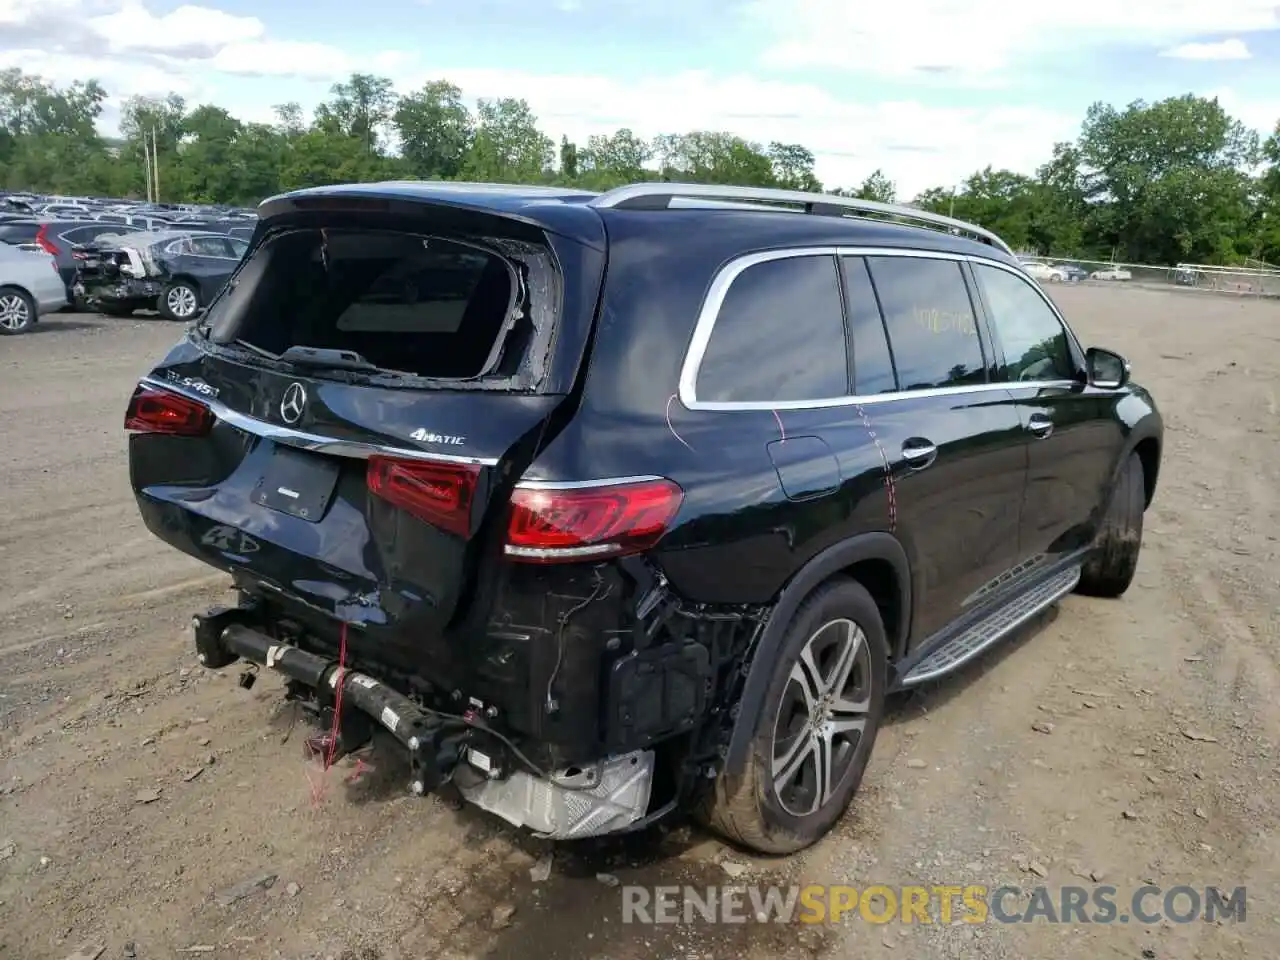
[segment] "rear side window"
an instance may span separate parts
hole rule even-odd
[[[19,244],[33,241],[39,230],[38,224],[31,223],[23,224],[0,225],[0,242],[12,244]]]
[[[847,307],[853,347],[854,394],[865,396],[896,391],[898,387],[883,320],[865,260],[860,257],[845,257],[843,261]]]
[[[297,229],[275,236],[256,250],[237,276],[234,287],[211,308],[212,340],[222,343],[240,341],[276,357],[294,346],[352,351],[383,370],[434,379],[470,379],[490,375],[514,377],[534,333],[532,317],[546,314],[549,297],[559,291],[543,248],[513,241],[469,242],[390,231],[351,229]],[[536,269],[542,296],[531,300],[526,275]]]
[[[748,267],[734,279],[720,307],[697,377],[696,396],[700,402],[770,402],[815,400],[847,396],[848,378],[843,317],[836,260],[830,256],[798,256],[769,260]]]
[[[950,260],[909,257],[868,257],[867,262],[883,312],[901,389],[908,390],[958,386],[986,382],[986,373],[976,320],[960,264]]]

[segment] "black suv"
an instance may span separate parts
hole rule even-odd
[[[1116,597],[1130,585],[1161,458],[1162,419],[1119,355],[1081,346],[1055,307],[997,236],[972,225],[905,207],[785,191],[647,182],[599,194],[536,187],[386,182],[300,191],[265,201],[253,247],[206,315],[136,389],[127,409],[131,478],[146,525],[173,546],[231,573],[242,601],[193,619],[199,662],[218,669],[240,658],[272,670],[328,730],[309,741],[327,763],[385,731],[406,748],[412,792],[443,790],[544,835],[569,838],[637,829],[673,812],[696,809],[725,836],[761,852],[793,852],[821,838],[851,801],[866,766],[888,693],[946,675],[1073,590]]]

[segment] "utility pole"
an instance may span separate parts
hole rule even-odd
[[[155,126],[153,124],[152,131],[152,158],[154,166],[154,173],[153,178],[155,186],[155,202],[159,203],[160,199],[158,152],[158,143]]]
[[[143,133],[144,170],[146,197],[148,203],[153,202],[152,179],[152,169],[149,140],[144,130]]]

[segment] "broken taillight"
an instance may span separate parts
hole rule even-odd
[[[372,455],[368,462],[366,481],[370,493],[404,510],[428,523],[465,538],[471,534],[471,512],[481,468],[473,465],[432,462]]]
[[[57,256],[60,252],[59,247],[50,240],[47,234],[48,224],[41,224],[37,232],[35,239],[35,243],[44,251],[53,256]]]
[[[606,558],[642,552],[653,547],[664,534],[683,501],[683,490],[671,480],[655,479],[579,487],[517,486],[510,499],[512,508],[504,553],[513,559],[526,562],[549,563]]]
[[[138,385],[128,405],[125,420],[125,430],[141,433],[192,437],[206,435],[210,430],[214,420],[213,412],[205,404],[180,394],[146,385]]]

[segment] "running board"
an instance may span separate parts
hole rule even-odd
[[[913,686],[945,675],[959,668],[1075,589],[1081,575],[1081,566],[1074,565],[1047,579],[1006,605],[997,609],[969,628],[949,640],[910,669],[901,682],[900,687]]]

